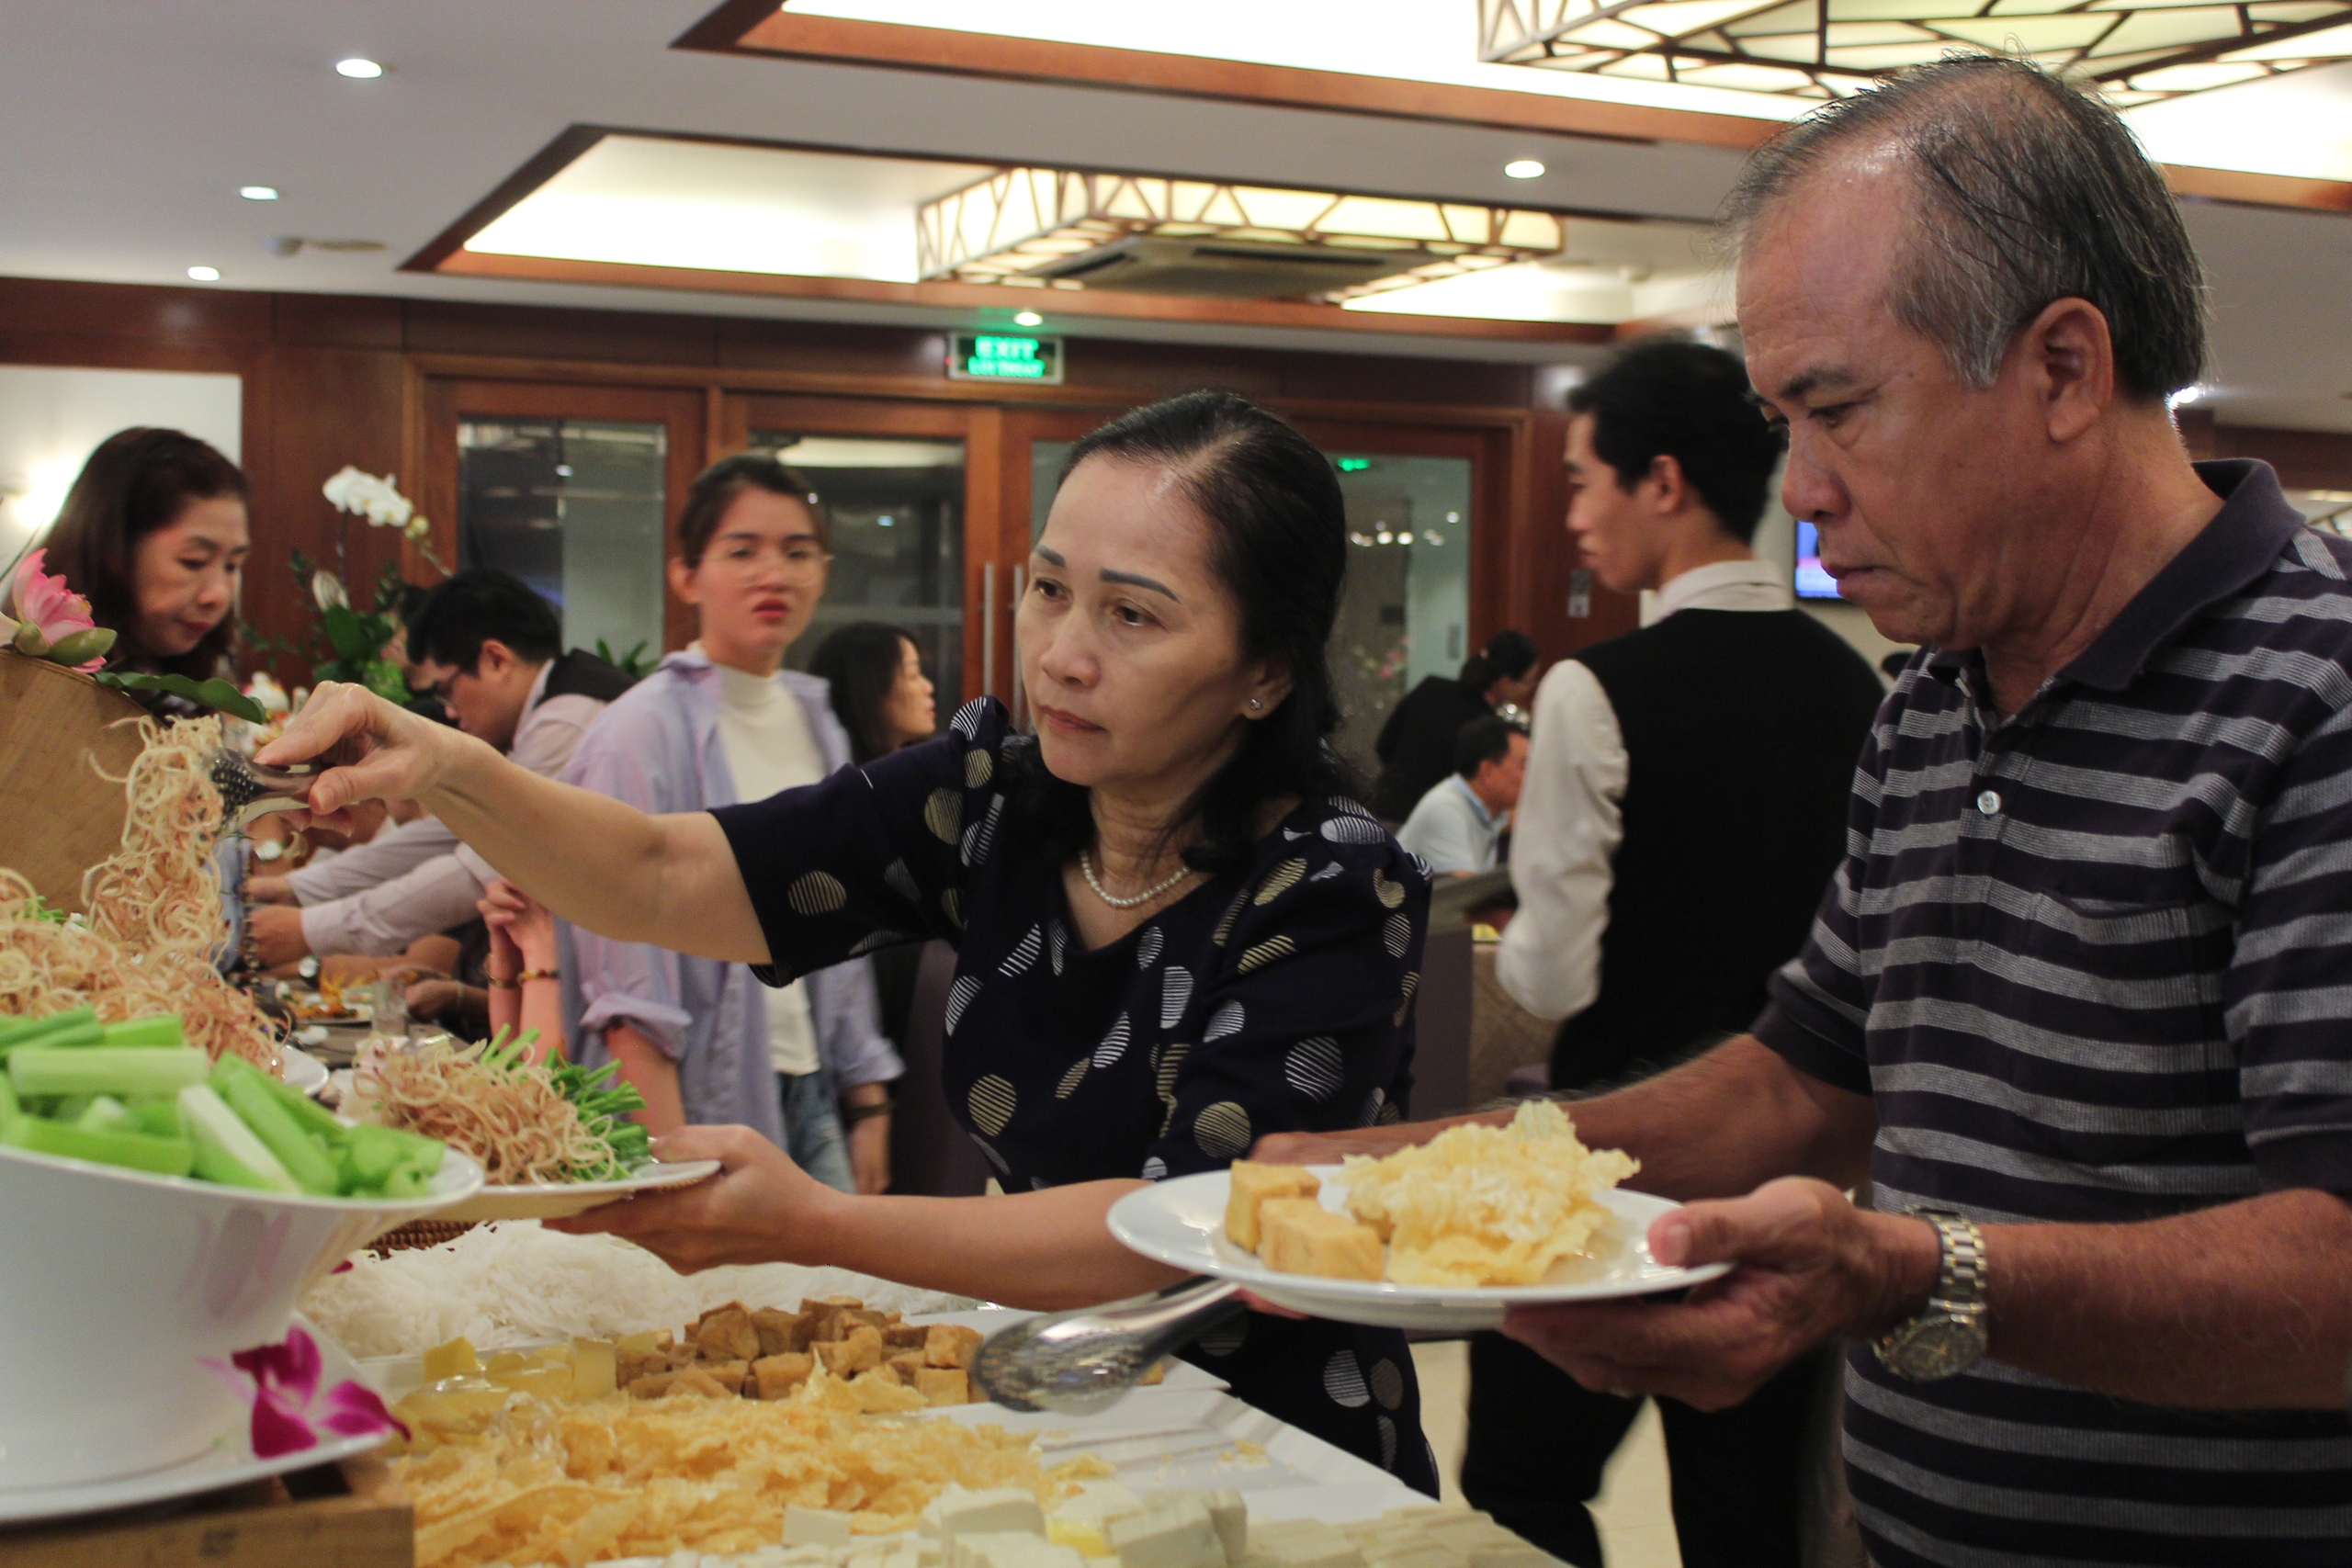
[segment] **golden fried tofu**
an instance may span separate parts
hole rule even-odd
[[[869,1325],[860,1325],[851,1328],[838,1340],[819,1342],[813,1348],[831,1374],[837,1377],[848,1377],[880,1366],[882,1359],[882,1344],[879,1331]]]
[[[1238,1160],[1229,1168],[1229,1193],[1225,1224],[1227,1236],[1233,1244],[1254,1252],[1261,1249],[1261,1207],[1270,1200],[1312,1198],[1319,1191],[1319,1180],[1303,1167]]]
[[[695,1326],[694,1338],[701,1359],[707,1361],[751,1360],[763,1353],[760,1334],[750,1311],[739,1303],[731,1303],[706,1313]]]
[[[960,1325],[928,1325],[924,1348],[924,1362],[929,1367],[961,1370],[968,1367],[984,1337],[978,1330]]]
[[[926,1325],[911,1325],[894,1321],[882,1329],[883,1339],[887,1353],[910,1350],[920,1353],[926,1345],[929,1330]]]
[[[922,1393],[927,1405],[935,1406],[965,1404],[971,1402],[967,1374],[964,1370],[926,1366],[920,1369],[914,1381],[916,1389]]]
[[[752,1388],[748,1391],[760,1399],[772,1400],[785,1398],[801,1387],[812,1374],[815,1359],[812,1354],[805,1352],[787,1352],[761,1359],[752,1364]]]
[[[1328,1210],[1313,1198],[1273,1199],[1262,1204],[1260,1213],[1261,1233],[1261,1256],[1269,1268],[1278,1271],[1328,1278],[1377,1280],[1383,1277],[1384,1262],[1379,1235],[1372,1226]]]
[[[763,1357],[805,1350],[809,1342],[805,1337],[808,1323],[804,1314],[770,1308],[754,1310],[750,1316],[758,1334],[760,1355]]]

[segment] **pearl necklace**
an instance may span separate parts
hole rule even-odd
[[[1109,894],[1099,880],[1086,852],[1081,851],[1080,856],[1081,871],[1087,883],[1096,896],[1108,906],[1124,910],[1140,906],[1166,893],[1194,874],[1193,868],[1184,867],[1160,883],[1132,897],[1121,898]]]

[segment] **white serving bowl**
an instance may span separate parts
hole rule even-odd
[[[301,1292],[356,1249],[391,1227],[461,1201],[482,1185],[481,1167],[451,1148],[427,1195],[412,1200],[333,1199],[273,1194],[76,1161],[0,1145],[0,1490],[87,1483],[181,1463],[202,1452],[245,1415],[229,1384],[201,1363],[284,1339]]]

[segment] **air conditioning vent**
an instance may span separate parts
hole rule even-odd
[[[1322,245],[1251,244],[1225,239],[1188,240],[1134,236],[1033,269],[1029,276],[1080,282],[1086,287],[1157,294],[1248,299],[1304,299],[1361,285],[1427,264],[1432,257],[1418,247],[1375,252]]]

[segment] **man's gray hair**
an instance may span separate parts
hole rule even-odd
[[[1827,104],[1785,128],[1753,155],[1725,203],[1722,220],[1741,248],[1770,208],[1838,154],[1876,146],[1893,147],[1913,170],[1906,224],[1888,301],[1899,321],[1938,344],[1956,377],[1980,389],[1995,382],[2013,336],[2055,299],[2083,298],[2107,318],[2121,390],[2143,400],[2163,398],[2199,380],[2206,356],[2205,280],[2176,202],[2130,130],[2110,107],[2025,61],[1998,56],[1957,56],[1900,73],[1877,88]]]

